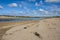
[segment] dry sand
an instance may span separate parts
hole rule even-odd
[[[0,19],[13,19],[17,17],[10,17],[4,16],[0,16]]]
[[[2,34],[2,32],[3,32],[4,35],[0,36],[1,40],[60,40],[60,18],[51,18],[51,19],[37,20],[37,21],[25,21],[25,22],[16,22],[11,24],[11,25],[8,25],[8,26],[6,25],[5,27],[4,26],[0,28],[3,28],[1,30],[4,29],[4,31],[1,32],[0,30],[1,34]],[[12,25],[12,24],[15,24],[15,25]],[[6,26],[7,26],[7,27]]]

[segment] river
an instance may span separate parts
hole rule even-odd
[[[34,20],[41,20],[43,18],[15,18],[11,19],[0,19],[0,22],[11,22],[22,21]]]

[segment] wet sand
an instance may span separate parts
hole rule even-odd
[[[0,28],[1,26],[0,30],[0,39],[3,40],[60,40],[60,18],[49,18],[51,19],[38,20],[34,21],[30,21],[16,22],[9,22],[9,23],[7,22],[3,23],[5,22],[1,23],[0,24]],[[1,24],[2,24],[3,25],[1,25]]]
[[[26,21],[14,22],[0,22],[0,28],[7,28],[18,25],[22,25],[34,22],[38,22],[36,21],[32,20],[30,21]]]

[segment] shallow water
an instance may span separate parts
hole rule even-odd
[[[12,19],[0,19],[0,22],[11,22],[22,21],[34,20],[41,20],[43,18],[16,18]]]

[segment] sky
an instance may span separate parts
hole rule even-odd
[[[60,0],[0,0],[0,15],[7,15],[20,16],[60,16]]]

